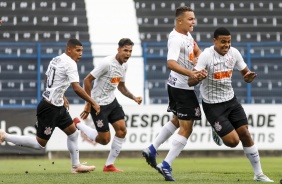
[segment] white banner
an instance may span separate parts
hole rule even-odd
[[[150,145],[163,125],[172,118],[172,113],[166,112],[167,105],[128,105],[123,106],[126,116],[127,133],[125,142],[123,146],[123,150],[141,150]],[[281,115],[282,105],[259,105],[243,105],[249,121],[249,129],[255,143],[260,150],[282,150],[282,136],[280,132],[282,129],[282,113]],[[213,141],[211,137],[211,128],[204,115],[202,112],[202,121],[195,121],[193,131],[184,150],[230,150],[231,148],[223,146],[217,146]],[[47,151],[54,151],[67,150],[66,141],[66,135],[60,130],[57,127],[56,129],[47,145]],[[111,142],[107,145],[101,145],[87,140],[83,134],[80,134],[79,139],[79,147],[81,151],[85,151],[110,150]],[[71,105],[70,112],[72,117],[79,117],[79,114],[83,111],[84,105]],[[169,140],[160,146],[159,150],[169,150],[171,141]],[[85,123],[94,128],[94,125],[90,116]],[[241,150],[243,145],[239,144],[236,148],[232,148],[233,149]],[[111,135],[113,139],[115,132],[111,126]]]

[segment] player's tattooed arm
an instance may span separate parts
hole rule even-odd
[[[131,99],[135,98],[134,97],[134,96],[126,87],[124,82],[120,82],[118,86],[118,90],[125,96]]]
[[[124,82],[120,82],[118,86],[118,90],[125,96],[135,101],[136,103],[141,104],[142,102],[142,97],[135,97],[126,87]]]

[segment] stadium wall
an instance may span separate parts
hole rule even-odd
[[[168,121],[171,117],[171,112],[170,114],[166,112],[166,105],[133,105],[123,105],[126,114],[127,134],[123,149],[124,151],[135,152],[139,152],[144,148],[149,145],[157,134],[162,125]],[[268,152],[282,151],[282,136],[280,132],[282,128],[282,116],[279,109],[281,109],[282,105],[243,105],[249,120],[249,129],[258,148]],[[213,141],[211,137],[211,129],[209,124],[206,120],[205,116],[203,116],[202,121],[195,121],[194,130],[188,141],[188,143],[184,149],[184,152],[189,151],[191,153],[198,151],[202,153],[209,152],[209,154],[216,151],[226,151],[235,150],[237,151],[242,149],[242,145],[239,145],[235,148],[231,149],[225,146],[218,147]],[[27,114],[19,117],[30,117],[28,118],[22,118],[22,120],[17,119],[18,116],[12,116],[11,113],[16,114],[20,114],[19,111],[26,111],[26,109],[10,110],[8,111],[1,110],[0,115],[1,119],[0,128],[10,133],[21,135],[25,135],[34,136],[35,130],[33,125],[35,121],[29,122],[36,116],[33,114]],[[67,151],[66,141],[67,139],[66,135],[57,128],[48,143],[46,149],[47,152],[63,152]],[[100,152],[109,151],[111,144],[104,146],[88,140],[83,134],[80,134],[79,139],[79,147],[82,152]],[[72,105],[70,109],[71,116],[75,117],[79,115],[83,109],[83,105]],[[13,147],[17,150],[16,154],[26,154],[19,148],[5,142],[1,144],[1,153],[8,153],[3,151],[9,147]],[[162,145],[159,150],[162,151],[167,151],[171,143],[170,139]],[[94,128],[91,119],[87,119],[85,123]],[[112,136],[114,136],[114,130],[111,128]],[[6,113],[10,111],[10,115]]]
[[[143,96],[144,86],[144,63],[142,53],[141,41],[139,38],[139,33],[136,14],[133,0],[125,0],[121,1],[111,0],[97,1],[89,0],[85,0],[86,6],[86,10],[88,22],[91,46],[93,52],[94,60],[94,66],[101,61],[103,57],[108,56],[106,55],[116,54],[118,46],[118,41],[122,38],[130,38],[134,43],[132,55],[128,63],[129,67],[126,76],[126,84],[131,92],[137,96]],[[134,104],[135,102],[123,96],[121,93],[117,92],[116,95],[123,104]]]

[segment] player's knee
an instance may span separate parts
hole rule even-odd
[[[240,140],[238,139],[231,139],[227,141],[224,141],[224,144],[229,147],[234,148],[239,144]]]
[[[98,136],[96,138],[96,142],[97,142],[102,145],[106,145],[110,142],[111,138],[111,136],[109,132],[105,133],[98,133]]]
[[[99,143],[103,145],[107,145],[110,141],[110,138],[101,138],[99,141]]]
[[[124,138],[126,136],[127,132],[126,128],[122,129],[116,131],[116,136],[120,138]]]
[[[121,132],[121,136],[119,136],[124,138],[126,136],[127,132],[126,128],[125,130],[124,128]]]

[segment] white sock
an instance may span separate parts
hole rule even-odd
[[[110,152],[109,154],[105,165],[107,166],[111,164],[115,164],[114,163],[116,159],[119,154],[122,147],[123,141],[124,143],[124,138],[119,138],[115,136],[112,143]]]
[[[156,150],[157,150],[159,146],[167,140],[175,131],[176,129],[177,131],[177,127],[175,127],[175,125],[170,121],[166,123],[161,129],[158,135],[154,141],[153,140],[153,145]]]
[[[36,137],[26,136],[22,136],[10,134],[6,133],[6,137],[5,140],[9,142],[14,143],[16,145],[26,147],[32,148],[40,150],[41,149],[45,147],[43,147],[37,142]]]
[[[87,137],[93,141],[96,141],[96,138],[98,134],[97,130],[92,128],[88,126],[82,122],[78,123],[77,123],[76,127],[84,133]]]
[[[67,137],[67,146],[70,153],[70,154],[72,165],[76,165],[80,163],[79,158],[78,140],[78,137],[79,133],[77,129],[75,132]]]
[[[180,153],[183,149],[187,143],[187,138],[181,135],[177,134],[173,137],[173,138],[171,147],[165,159],[164,159],[171,167],[172,163]]]
[[[262,173],[262,170],[260,162],[260,158],[258,150],[256,146],[254,145],[250,147],[243,147],[244,152],[247,157],[249,160],[253,168],[255,175],[258,175]]]

